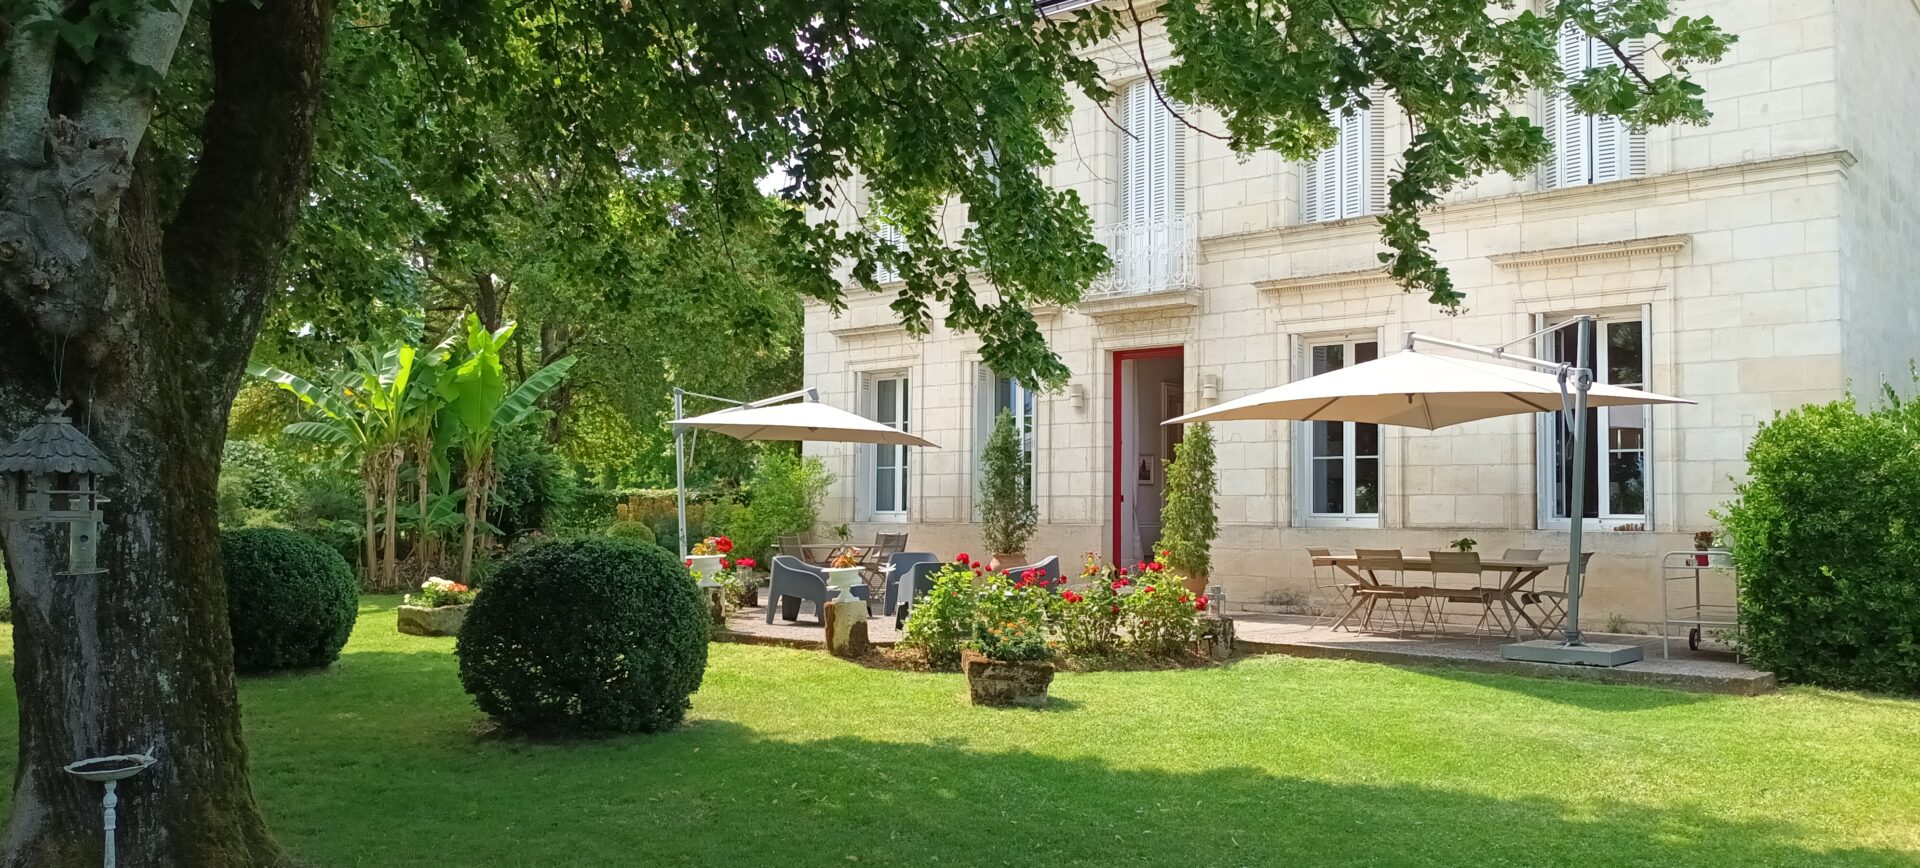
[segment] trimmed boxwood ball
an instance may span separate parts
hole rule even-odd
[[[510,559],[473,603],[457,640],[461,682],[481,709],[509,731],[542,735],[664,731],[680,724],[703,677],[708,653],[709,625],[704,600],[679,560],[659,547],[605,538],[546,542]]]
[[[294,531],[272,528],[251,528],[222,533],[222,549],[236,670],[246,673],[325,667],[335,661],[353,629],[358,614],[358,590],[353,570],[340,554],[325,544]]]

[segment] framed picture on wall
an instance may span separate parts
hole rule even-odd
[[[1184,405],[1182,387],[1179,383],[1162,382],[1162,419],[1172,419],[1184,414]],[[1161,428],[1161,457],[1168,462],[1175,458],[1175,448],[1182,438],[1184,426],[1163,426]]]
[[[1136,482],[1141,485],[1153,486],[1159,484],[1161,464],[1158,457],[1150,453],[1142,453],[1139,458],[1136,474]]]

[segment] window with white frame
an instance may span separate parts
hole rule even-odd
[[[1181,252],[1191,241],[1187,223],[1187,178],[1185,129],[1173,112],[1185,110],[1177,104],[1164,102],[1152,83],[1142,80],[1125,89],[1121,103],[1120,159],[1118,192],[1119,220],[1105,240],[1120,284],[1135,290],[1147,290],[1169,285],[1181,276]]]
[[[1581,113],[1564,92],[1555,92],[1546,96],[1544,127],[1555,150],[1542,171],[1543,185],[1548,188],[1572,187],[1640,176],[1646,173],[1646,138],[1616,117]],[[1568,78],[1577,78],[1590,69],[1622,66],[1621,58],[1611,47],[1569,22],[1562,27],[1557,40],[1560,69]],[[1640,50],[1640,40],[1629,40],[1621,44],[1621,53],[1633,58]]]
[[[1387,180],[1383,112],[1377,102],[1369,108],[1352,107],[1332,119],[1339,133],[1336,142],[1303,169],[1302,220],[1308,222],[1336,220],[1379,212],[1385,209]]]
[[[866,512],[876,518],[902,518],[907,514],[910,452],[906,445],[873,444],[867,447],[869,454],[865,476]],[[862,383],[864,411],[871,419],[902,431],[911,431],[909,378],[903,373],[869,375]]]
[[[902,249],[906,248],[906,240],[903,232],[898,228],[890,224],[880,223],[874,226],[871,233],[875,240]],[[888,283],[902,279],[897,269],[884,264],[876,264],[874,279],[876,283]]]
[[[977,369],[976,392],[976,453],[975,458],[976,480],[981,478],[986,443],[993,431],[1000,413],[1004,411],[1011,414],[1016,434],[1019,438],[1027,474],[1027,487],[1030,503],[1035,496],[1035,435],[1036,397],[1034,392],[1013,378],[997,375],[982,363]],[[976,481],[975,492],[980,487]]]
[[[1625,525],[1645,525],[1650,501],[1649,412],[1646,406],[1589,408],[1583,421],[1589,445],[1585,459],[1586,483],[1579,514],[1600,527],[1616,528]],[[1577,363],[1578,327],[1590,328],[1594,382],[1636,389],[1644,388],[1648,378],[1647,327],[1641,316],[1604,317],[1583,326],[1563,328],[1544,338],[1546,359]],[[1540,490],[1546,494],[1543,519],[1548,526],[1570,523],[1573,437],[1561,414],[1542,414],[1543,448]]]
[[[1295,425],[1297,449],[1296,496],[1304,506],[1300,510],[1307,526],[1377,526],[1380,519],[1382,452],[1379,425],[1368,423],[1312,421]],[[1379,358],[1379,342],[1373,337],[1303,342],[1296,360],[1303,362],[1298,377],[1323,374]]]

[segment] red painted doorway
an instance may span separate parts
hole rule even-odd
[[[1115,563],[1128,564],[1144,556],[1144,549],[1157,541],[1160,488],[1160,461],[1178,438],[1178,430],[1164,431],[1159,421],[1177,415],[1184,402],[1184,350],[1181,345],[1118,351],[1112,352],[1112,386],[1110,406],[1112,423],[1112,476],[1110,486],[1112,529],[1109,553]],[[1156,534],[1156,539],[1141,539],[1148,531]]]

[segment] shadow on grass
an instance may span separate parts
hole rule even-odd
[[[1882,849],[1811,850],[1807,831],[1781,822],[1738,822],[1694,806],[1662,808],[1593,799],[1568,802],[1535,795],[1503,799],[1426,785],[1351,783],[1287,777],[1255,768],[1142,769],[1142,762],[1192,767],[1176,739],[1148,738],[1138,750],[1097,733],[1062,753],[1094,747],[1101,757],[977,751],[953,743],[906,743],[834,734],[813,738],[773,738],[734,722],[705,719],[668,734],[558,744],[488,742],[464,734],[478,716],[452,677],[452,656],[361,652],[344,657],[336,690],[314,691],[290,681],[259,682],[247,697],[256,791],[281,839],[302,857],[323,865],[580,865],[1191,866],[1912,865],[1912,854]],[[1486,676],[1447,673],[1477,684]],[[1017,726],[1019,712],[995,719]]]

